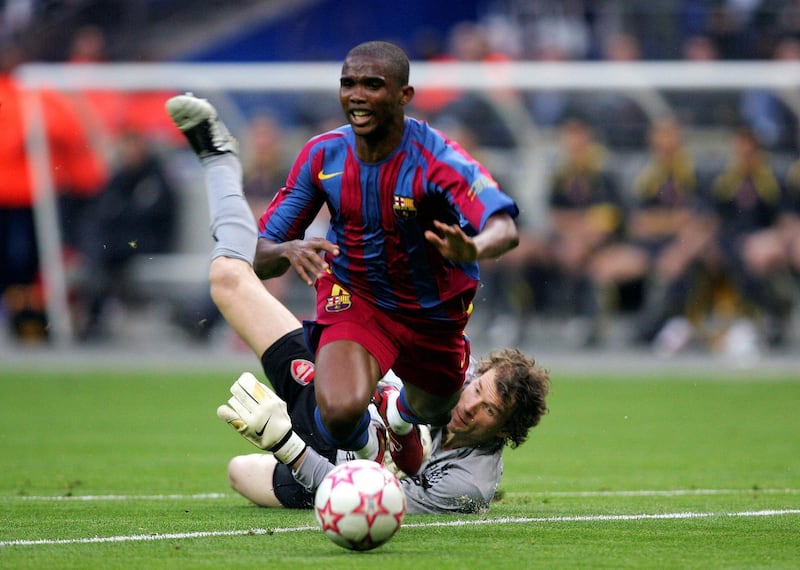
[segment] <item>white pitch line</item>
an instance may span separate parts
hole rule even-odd
[[[215,493],[199,493],[197,494],[172,494],[150,495],[75,495],[53,496],[27,496],[23,495],[14,497],[5,497],[1,499],[14,499],[22,501],[39,501],[46,502],[51,501],[55,502],[68,501],[86,501],[90,502],[95,501],[113,501],[136,500],[201,500],[230,498],[238,496],[233,494]]]
[[[627,497],[650,496],[672,497],[681,496],[740,495],[759,494],[800,494],[800,489],[787,488],[781,489],[773,488],[751,489],[687,489],[665,490],[630,490],[608,491],[561,491],[508,492],[504,495],[511,497],[562,497],[566,498],[601,497]],[[118,494],[104,495],[35,496],[0,496],[0,501],[35,501],[50,502],[91,501],[158,500],[213,500],[235,498],[239,496],[231,493],[199,493],[195,494],[123,495]]]
[[[456,520],[437,522],[404,524],[404,528],[451,527],[506,524],[547,523],[580,522],[592,522],[690,519],[720,517],[756,517],[800,515],[800,509],[787,509],[785,510],[770,510],[717,513],[687,512],[621,515],[596,515],[541,517],[506,517],[494,519]],[[265,529],[261,528],[242,530],[214,531],[204,531],[184,533],[157,534],[63,539],[45,539],[0,541],[0,547],[54,545],[84,544],[173,540],[230,536],[260,535],[319,530],[315,525],[296,527]]]
[[[556,491],[550,492],[545,491],[537,492],[507,492],[505,496],[532,496],[576,498],[595,497],[632,497],[653,496],[664,497],[687,496],[730,495],[753,494],[800,494],[800,489],[784,488],[786,489],[688,489],[666,490],[631,490],[609,491],[588,491],[560,492]]]

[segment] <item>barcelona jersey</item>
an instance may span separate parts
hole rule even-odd
[[[458,145],[424,122],[407,117],[402,142],[389,157],[378,163],[364,163],[357,157],[355,136],[350,126],[344,126],[315,137],[306,143],[290,171],[285,187],[279,191],[259,221],[259,236],[278,242],[301,239],[321,208],[327,204],[331,219],[327,239],[339,246],[340,256],[326,258],[336,280],[350,292],[386,310],[410,312],[434,319],[447,319],[446,303],[459,297],[471,299],[477,287],[479,272],[477,263],[456,263],[445,259],[425,240],[424,231],[433,229],[433,220],[459,225],[467,235],[473,236],[480,232],[491,215],[504,211],[516,219],[519,209],[510,197],[501,191],[489,172]]]

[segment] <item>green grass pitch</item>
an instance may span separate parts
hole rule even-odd
[[[312,512],[258,509],[227,488],[225,464],[232,455],[256,451],[215,417],[215,407],[227,399],[227,389],[239,371],[134,371],[0,370],[0,568],[413,568],[417,569],[484,568],[799,568],[800,556],[800,376],[759,378],[757,374],[679,376],[613,377],[553,373],[550,413],[521,448],[507,451],[501,491],[489,514],[464,516],[406,516],[403,527],[389,543],[368,553],[353,553],[337,547],[315,528]]]

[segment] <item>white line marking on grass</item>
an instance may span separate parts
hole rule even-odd
[[[23,501],[41,501],[45,502],[50,501],[113,501],[136,500],[201,500],[230,498],[238,496],[233,494],[213,493],[201,493],[197,494],[173,494],[151,495],[79,495],[57,496],[26,496],[10,497]]]
[[[793,515],[800,515],[800,509],[749,511],[727,513],[711,513],[689,512],[648,514],[618,515],[590,515],[543,517],[507,517],[496,519],[462,520],[425,523],[415,523],[402,525],[406,527],[450,527],[491,524],[527,523],[538,522],[547,523],[570,522],[589,522],[655,520],[693,519],[698,518],[725,517],[747,517]]]
[[[788,509],[784,510],[768,510],[725,513],[713,513],[691,512],[644,514],[620,515],[596,515],[541,517],[506,517],[494,519],[455,520],[436,522],[403,524],[406,528],[451,527],[506,524],[582,522],[661,520],[690,519],[718,517],[756,517],[800,515],[800,509]],[[319,530],[315,525],[296,527],[266,529],[260,528],[244,530],[212,531],[205,531],[182,533],[136,535],[66,539],[48,539],[0,541],[0,547],[81,544],[175,540],[232,536],[260,535]]]
[[[800,489],[768,489],[752,488],[750,489],[688,489],[666,490],[631,490],[609,491],[588,491],[560,492],[556,491],[550,492],[545,491],[533,492],[509,492],[504,495],[512,497],[516,496],[569,497],[579,498],[584,497],[632,497],[655,496],[665,497],[688,496],[723,495],[760,494],[800,494]]]
[[[617,497],[661,496],[665,497],[719,495],[772,494],[800,494],[800,489],[785,488],[781,489],[759,488],[751,489],[688,489],[666,490],[630,490],[608,491],[563,491],[506,492],[505,496],[514,497]],[[0,496],[0,501],[7,500],[54,502],[67,501],[113,501],[136,500],[213,500],[234,498],[239,496],[231,493],[200,493],[194,494],[123,495],[116,494],[104,495],[35,496]]]

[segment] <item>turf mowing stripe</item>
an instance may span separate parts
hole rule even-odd
[[[404,528],[448,527],[505,524],[624,521],[692,519],[718,517],[755,517],[800,515],[800,509],[789,509],[785,510],[768,510],[725,513],[707,513],[691,512],[621,515],[597,515],[550,517],[507,517],[495,519],[457,520],[437,522],[404,524]],[[302,526],[298,527],[266,529],[261,528],[244,530],[214,531],[205,531],[185,533],[156,534],[66,539],[45,539],[0,541],[0,547],[107,543],[152,541],[161,540],[173,540],[227,536],[266,535],[281,533],[318,530],[317,526]]]
[[[784,488],[786,489],[752,488],[750,489],[689,489],[667,490],[631,490],[609,491],[573,491],[512,492],[504,493],[510,497],[622,497],[655,496],[671,497],[676,496],[730,495],[753,494],[800,494],[800,489]],[[232,493],[200,493],[187,495],[179,494],[147,495],[90,495],[34,496],[0,496],[0,501],[7,500],[32,501],[112,501],[135,500],[210,500],[234,498],[239,496]]]

